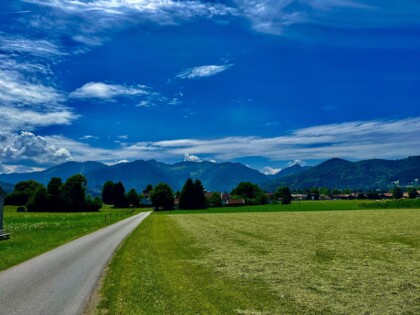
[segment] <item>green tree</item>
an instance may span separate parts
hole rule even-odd
[[[128,199],[126,197],[125,192],[125,188],[122,182],[118,182],[114,184],[113,189],[113,204],[118,208],[127,208],[129,205]]]
[[[220,194],[221,193],[218,193],[214,192],[208,200],[208,203],[210,207],[221,207],[222,205],[222,200]]]
[[[341,194],[341,190],[337,189],[333,189],[331,193],[333,194],[331,195],[337,195]]]
[[[160,183],[154,187],[150,194],[151,199],[156,211],[163,210],[172,210],[174,207],[174,199],[173,192],[170,186],[165,183]]]
[[[181,209],[185,209],[189,210],[194,209],[202,209],[206,208],[206,201],[203,184],[197,179],[193,182],[191,178],[188,178],[185,183],[183,187],[179,196],[179,206]]]
[[[86,204],[85,211],[92,212],[97,212],[102,208],[103,204],[102,200],[100,197],[96,197],[94,198],[90,195],[89,194],[86,198]]]
[[[397,199],[401,199],[403,197],[403,193],[401,188],[397,186],[396,186],[391,190],[393,197],[393,198]]]
[[[49,184],[48,182],[47,188],[48,194],[58,197],[60,195],[63,183],[62,182],[61,178],[56,177],[52,177],[50,180]]]
[[[27,205],[27,210],[31,212],[44,212],[49,210],[49,201],[47,189],[42,185],[41,184],[34,192],[28,201],[26,207]]]
[[[195,187],[193,180],[190,178],[188,178],[185,183],[180,193],[179,198],[179,208],[182,209],[194,209]]]
[[[62,190],[63,184],[61,178],[55,177],[53,177],[48,184],[47,188],[48,194],[48,204],[49,202],[48,209],[51,211],[60,211],[63,205]]]
[[[321,187],[320,190],[320,194],[323,195],[329,195],[330,193],[330,189],[329,189],[325,187]]]
[[[33,180],[26,180],[28,181],[24,181],[18,182],[15,186],[14,191],[10,194],[7,195],[5,202],[5,204],[16,205],[24,205],[26,204],[37,189],[43,185]]]
[[[143,194],[148,194],[153,190],[153,186],[150,184],[149,183],[143,191]]]
[[[409,198],[412,199],[416,199],[417,195],[418,195],[417,190],[415,187],[409,187],[407,191],[408,193]]]
[[[86,198],[85,194],[87,183],[87,179],[82,175],[78,174],[72,176],[68,178],[64,184],[62,189],[63,203],[64,209],[67,211],[84,211],[86,207]]]
[[[126,195],[126,199],[127,198],[129,204],[135,207],[139,207],[140,205],[140,199],[138,194],[134,188],[130,189]]]
[[[308,197],[310,197],[307,199],[319,200],[320,192],[320,190],[316,187],[310,189],[310,192]]]
[[[289,187],[285,186],[282,186],[277,189],[275,193],[276,199],[281,201],[281,204],[285,205],[286,204],[290,204],[292,200],[292,196]]]
[[[231,195],[240,197],[244,199],[245,199],[246,203],[251,204],[264,204],[268,202],[268,198],[264,193],[259,186],[250,182],[240,182],[237,187],[232,190]]]
[[[113,193],[114,184],[112,181],[108,180],[108,181],[104,183],[102,190],[102,199],[103,203],[110,205],[114,204],[114,200]]]

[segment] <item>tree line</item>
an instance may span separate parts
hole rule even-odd
[[[70,177],[63,183],[61,179],[56,177],[52,177],[46,188],[44,185],[33,180],[22,181],[16,184],[13,192],[6,196],[5,204],[22,206],[26,205],[28,211],[37,212],[92,212],[99,211],[102,207],[102,200],[98,197],[94,198],[86,193],[87,179],[82,175],[78,174]]]
[[[223,205],[220,193],[214,193],[206,197],[205,190],[200,180],[188,178],[180,191],[174,193],[171,187],[165,183],[157,184],[154,188],[150,183],[140,194],[133,188],[127,192],[122,182],[106,181],[102,188],[101,197],[93,197],[86,193],[87,181],[83,175],[77,174],[70,177],[63,183],[61,179],[57,177],[52,178],[46,187],[42,184],[32,180],[22,181],[16,184],[13,192],[6,197],[6,204],[13,205],[26,205],[28,211],[62,212],[67,211],[98,211],[102,208],[103,204],[112,205],[116,208],[142,207],[142,200],[149,199],[156,210],[171,210],[175,208],[175,198],[179,201],[178,207],[185,210],[200,209],[211,207],[219,207]],[[230,199],[243,199],[247,205],[259,205],[280,202],[285,205],[291,202],[292,198],[289,187],[280,187],[269,197],[258,185],[248,182],[242,182],[230,192]]]

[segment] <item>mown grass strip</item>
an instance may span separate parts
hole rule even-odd
[[[6,206],[4,216],[4,229],[11,233],[11,240],[4,241],[0,241],[0,270],[4,270],[12,266],[36,256],[79,237],[126,218],[131,215],[129,209],[120,209],[104,208],[102,212],[84,213],[28,213],[30,212],[19,213],[15,212],[17,207],[10,206]]]
[[[420,277],[419,271],[420,251],[420,210],[371,210],[366,211],[347,211],[256,213],[180,215],[152,215],[136,230],[113,259],[102,292],[103,299],[98,309],[98,313],[121,314],[420,314]]]
[[[207,252],[200,247],[191,236],[182,231],[176,222],[165,216],[152,215],[136,230],[119,251],[112,261],[102,292],[103,299],[98,308],[98,313],[119,314],[250,314],[257,312],[271,314],[280,306],[287,309],[297,311],[296,305],[285,299],[279,299],[271,292],[267,288],[265,284],[255,279],[250,281],[249,279],[234,281],[227,279],[212,266],[207,266],[201,263]]]

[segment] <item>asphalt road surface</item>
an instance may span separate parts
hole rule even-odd
[[[0,273],[0,315],[11,315],[38,315],[81,314],[85,307],[100,278],[103,271],[113,254],[121,243],[151,212],[136,215],[73,241]]]

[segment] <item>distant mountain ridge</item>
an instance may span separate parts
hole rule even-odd
[[[296,165],[286,168],[274,175],[265,175],[240,163],[227,162],[223,163],[213,163],[208,161],[198,162],[192,162],[186,161],[173,164],[168,164],[152,160],[141,160],[109,166],[99,162],[67,162],[38,172],[24,173],[0,174],[1,187],[6,186],[8,190],[18,181],[33,179],[46,185],[52,177],[59,177],[64,181],[70,176],[76,174],[82,174],[88,179],[88,187],[91,192],[99,193],[105,181],[110,180],[123,182],[127,190],[131,188],[141,191],[149,184],[155,185],[160,182],[168,183],[175,191],[180,190],[187,178],[200,179],[207,191],[230,191],[242,181],[247,181],[259,184],[265,191],[274,191],[277,187],[285,185],[294,190],[315,187],[322,187],[343,189],[348,188],[357,190],[380,189],[386,189],[392,186],[395,181],[403,185],[416,183],[420,184],[420,155],[399,160],[391,160],[375,159],[353,162],[336,158],[331,159],[312,167]]]
[[[141,191],[149,184],[155,185],[161,182],[167,183],[175,190],[180,190],[187,178],[200,179],[207,190],[212,191],[230,191],[242,181],[258,182],[263,182],[267,179],[265,175],[240,163],[214,163],[206,161],[200,162],[181,162],[174,164],[167,164],[153,160],[138,160],[133,162],[121,163],[110,166],[97,162],[67,162],[39,172],[22,173],[0,174],[0,182],[15,184],[20,181],[32,179],[46,185],[52,177],[59,177],[64,181],[70,176],[76,174],[82,174],[87,178],[90,191],[99,192],[105,181],[110,180],[123,182],[127,190],[131,188]]]
[[[399,160],[386,160],[378,159],[364,160],[356,162],[351,162],[343,159],[333,158],[297,174],[271,179],[262,184],[263,188],[270,191],[281,185],[286,185],[295,190],[316,187],[363,190],[376,189],[386,189],[391,187],[395,181],[402,185],[409,185],[415,183],[416,179],[420,180],[420,156],[415,156]]]

